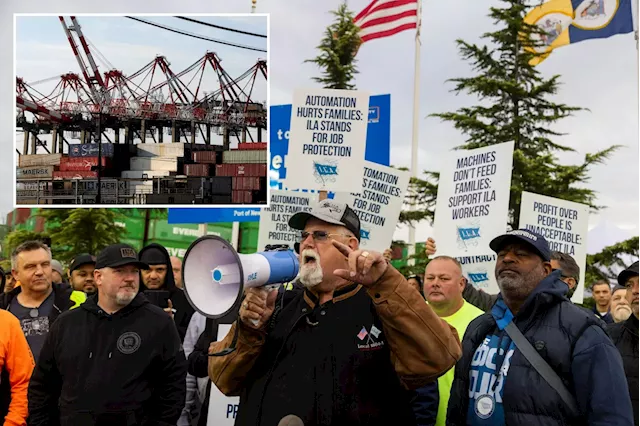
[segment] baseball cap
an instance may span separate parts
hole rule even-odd
[[[107,267],[113,268],[128,265],[132,265],[137,266],[142,269],[149,269],[148,265],[138,260],[138,256],[135,250],[129,245],[120,243],[120,244],[111,245],[102,250],[97,256],[96,269],[101,269]]]
[[[504,245],[509,240],[514,240],[514,239],[527,244],[544,260],[548,262],[551,258],[551,252],[547,240],[541,235],[533,231],[522,229],[514,230],[495,238],[491,241],[489,245],[492,250],[497,253]]]
[[[634,263],[626,269],[621,272],[618,276],[618,284],[624,287],[625,286],[628,279],[639,275],[639,262],[637,261]]]
[[[51,266],[52,270],[57,272],[62,276],[64,276],[64,268],[63,268],[61,263],[57,260],[53,259],[52,261],[51,259]]]
[[[96,258],[90,254],[86,253],[82,253],[75,257],[72,261],[69,268],[70,273],[77,269],[81,266],[88,264],[96,265]]]
[[[325,199],[317,204],[310,212],[300,212],[296,213],[290,218],[288,223],[291,228],[301,230],[305,228],[307,221],[311,218],[315,218],[327,223],[344,226],[353,233],[356,238],[360,241],[360,221],[356,213],[345,203],[340,203],[330,199]]]

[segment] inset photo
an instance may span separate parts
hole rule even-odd
[[[16,104],[15,152],[16,181],[15,204],[19,207],[53,206],[58,207],[142,206],[201,207],[240,205],[252,206],[269,204],[267,179],[269,83],[268,76],[269,16],[265,14],[210,15],[80,15],[71,16],[15,14],[14,21]]]

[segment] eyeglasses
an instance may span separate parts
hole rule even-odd
[[[299,241],[302,242],[307,239],[310,234],[314,241],[326,241],[328,237],[333,235],[338,236],[352,237],[351,235],[338,233],[328,233],[325,231],[318,230],[311,232],[303,231],[300,233],[300,237]]]

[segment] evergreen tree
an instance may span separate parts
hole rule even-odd
[[[90,253],[95,255],[109,245],[119,243],[125,231],[124,229],[114,224],[122,214],[115,209],[80,208],[82,209],[41,209],[38,214],[46,219],[48,226],[48,232],[52,240],[52,251],[55,258],[63,262],[69,261],[79,253]]]
[[[4,239],[2,244],[6,258],[9,260],[14,250],[21,244],[28,241],[39,240],[50,237],[47,233],[36,232],[24,229],[20,229],[9,232]]]
[[[355,90],[355,86],[352,82],[358,72],[356,66],[356,55],[361,42],[359,34],[359,29],[353,22],[353,13],[349,11],[345,2],[340,5],[337,11],[330,12],[337,18],[326,30],[325,35],[317,48],[321,53],[313,59],[304,61],[314,63],[322,70],[322,76],[312,78],[317,82],[322,84],[324,88],[333,89],[344,89]]]
[[[583,163],[578,165],[560,165],[555,154],[575,150],[556,141],[562,134],[552,129],[556,123],[583,109],[551,101],[552,96],[557,94],[560,84],[560,76],[545,77],[529,62],[538,55],[535,51],[541,44],[539,36],[542,30],[524,23],[523,19],[530,7],[524,4],[523,0],[501,0],[503,7],[491,7],[489,16],[495,21],[495,30],[482,36],[488,43],[482,46],[457,39],[461,56],[470,63],[477,75],[466,78],[455,78],[448,81],[456,84],[452,92],[474,95],[481,101],[479,105],[461,108],[454,112],[439,113],[432,115],[451,123],[467,137],[466,142],[455,149],[473,149],[511,141],[515,142],[509,209],[509,227],[518,228],[522,190],[586,204],[595,210],[601,209],[596,204],[596,193],[583,185],[589,180],[588,172],[591,166],[601,163],[620,146],[613,146],[594,154],[587,154]],[[414,219],[433,218],[432,207],[435,203],[433,176],[423,181],[417,180],[413,188],[421,194],[423,215]],[[402,220],[407,221],[412,217],[405,212]]]
[[[591,255],[587,255],[585,278],[585,287],[590,288],[592,284],[599,280],[603,280],[611,282],[616,282],[618,273],[622,270],[631,265],[631,263],[638,259],[639,251],[639,237],[634,237],[629,239],[604,248],[598,253]]]

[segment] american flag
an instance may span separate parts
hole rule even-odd
[[[354,22],[360,29],[359,33],[363,43],[373,39],[387,37],[406,30],[417,28],[418,22],[418,0],[374,0],[354,18]]]
[[[360,340],[363,340],[368,334],[366,329],[363,325],[363,327],[360,332],[357,336]]]

